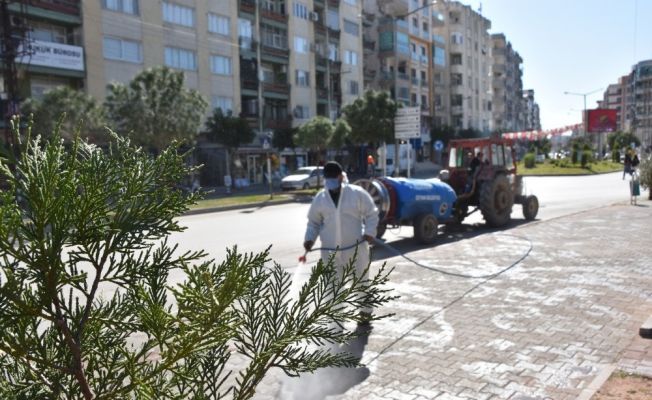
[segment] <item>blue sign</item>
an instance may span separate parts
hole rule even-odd
[[[443,149],[444,145],[442,141],[441,140],[437,140],[435,143],[435,150],[440,151]]]

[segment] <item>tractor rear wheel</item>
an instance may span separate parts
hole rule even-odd
[[[423,244],[433,244],[437,240],[438,230],[438,222],[436,217],[432,214],[420,214],[415,218],[414,223],[414,233],[415,239],[419,242]]]
[[[483,182],[480,191],[480,210],[486,222],[493,227],[498,227],[506,225],[510,220],[514,197],[512,193],[508,179],[504,174],[496,175],[493,181]]]
[[[538,212],[539,206],[538,197],[531,195],[526,197],[523,203],[523,215],[526,220],[534,220],[536,217]]]

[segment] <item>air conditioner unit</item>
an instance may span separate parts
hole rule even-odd
[[[315,12],[310,12],[309,14],[310,20],[315,21],[315,22],[319,21],[319,14]]]

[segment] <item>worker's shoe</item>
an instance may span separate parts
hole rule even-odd
[[[371,324],[372,318],[372,314],[368,312],[360,311],[359,316],[358,326],[370,326]]]

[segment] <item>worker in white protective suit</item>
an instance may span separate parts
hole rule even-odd
[[[321,258],[326,261],[335,252],[334,261],[340,274],[343,268],[356,254],[356,246],[343,250],[333,250],[337,248],[344,248],[357,244],[356,272],[359,276],[365,270],[369,263],[369,244],[374,240],[379,219],[377,209],[371,196],[362,188],[356,185],[349,185],[339,163],[331,161],[326,163],[323,170],[325,188],[318,193],[313,200],[308,213],[308,221],[305,236],[304,247],[307,252],[311,250],[318,236],[321,240]],[[368,313],[372,310],[360,310],[364,313]]]

